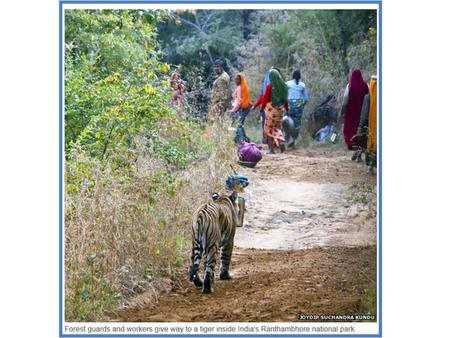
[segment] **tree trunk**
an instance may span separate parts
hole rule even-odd
[[[251,10],[243,10],[242,14],[243,22],[243,38],[248,41],[248,37],[250,32],[249,26],[250,22],[250,16]]]
[[[347,52],[348,45],[348,41],[344,25],[344,11],[342,10],[336,10],[336,14],[339,26],[341,54],[341,58],[344,71],[347,77],[350,75],[350,68],[348,62],[348,50]]]
[[[205,45],[205,50],[212,65],[214,62],[214,60],[212,56],[211,51],[210,51],[208,42],[206,42]]]

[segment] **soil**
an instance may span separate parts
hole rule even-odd
[[[365,205],[358,205],[348,202],[349,189],[351,185],[361,181],[376,186],[376,177],[368,174],[364,165],[350,160],[351,154],[342,148],[335,146],[292,150],[277,155],[265,155],[254,169],[240,167],[235,169],[249,177],[250,185],[242,195],[246,200],[245,226],[237,229],[231,269],[234,279],[226,281],[216,280],[214,291],[211,295],[204,295],[189,282],[183,272],[176,281],[166,280],[158,287],[159,291],[146,292],[130,302],[127,307],[119,311],[115,320],[130,322],[272,322],[280,321],[289,322],[301,321],[300,315],[366,315],[374,299],[367,298],[367,292],[376,288],[377,255],[376,246],[377,241],[376,218]]]

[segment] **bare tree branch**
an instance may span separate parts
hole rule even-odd
[[[198,24],[197,19],[196,19],[196,23],[194,23],[181,17],[177,14],[173,14],[174,17],[184,23],[190,26],[195,28],[203,39],[208,39],[208,35],[204,32]],[[195,13],[194,16],[196,18]]]
[[[206,18],[204,24],[203,22],[202,29],[204,30],[211,25],[210,20],[215,16],[213,11],[210,11],[208,14],[205,10],[204,12],[205,18]]]
[[[211,37],[203,30],[202,29],[198,22],[198,20],[196,15],[194,12],[195,23],[192,22],[181,17],[177,14],[173,14],[175,18],[188,25],[195,28],[199,34],[201,38],[205,41],[203,45],[203,47],[205,50],[211,63],[215,62],[214,61],[211,52],[209,48],[209,43],[211,39]]]

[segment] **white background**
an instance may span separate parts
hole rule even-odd
[[[449,119],[450,109],[449,72],[450,64],[448,11],[444,1],[414,1],[384,0],[383,5],[383,225],[383,337],[444,337],[448,333],[449,295],[449,258],[449,161],[450,149]],[[57,0],[45,1],[27,0],[2,2],[0,12],[0,194],[1,198],[0,211],[0,292],[0,337],[58,337],[58,4]]]

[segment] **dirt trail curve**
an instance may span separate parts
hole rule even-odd
[[[204,295],[183,277],[177,283],[168,283],[166,291],[158,294],[149,292],[137,298],[133,305],[119,312],[116,320],[140,322],[176,321],[183,322],[207,322],[212,321],[235,322],[250,322],[297,321],[300,314],[324,314],[337,315],[362,314],[367,312],[367,304],[363,301],[365,292],[376,285],[376,220],[347,202],[346,195],[351,184],[360,181],[376,184],[376,178],[368,176],[363,165],[350,161],[349,153],[342,149],[317,147],[297,150],[275,155],[266,155],[255,169],[239,168],[239,171],[248,175],[251,183],[245,196],[247,205],[245,226],[237,230],[231,270],[233,274],[232,281],[221,281],[217,279],[214,294]]]

